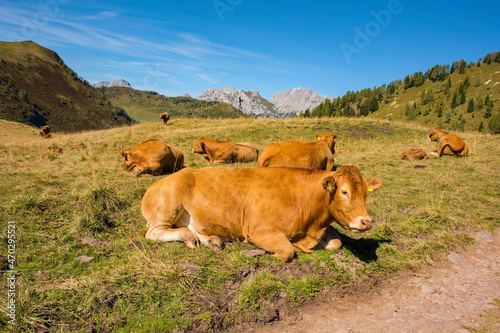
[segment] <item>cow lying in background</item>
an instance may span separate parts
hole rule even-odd
[[[58,147],[51,146],[49,147],[48,147],[46,152],[42,155],[44,156],[51,155],[59,155],[63,154],[63,152],[62,148]]]
[[[170,118],[168,113],[164,112],[166,113],[161,113],[159,116],[160,119],[162,119],[164,125],[167,125],[167,123],[169,119]]]
[[[403,152],[400,158],[400,159],[405,160],[413,160],[428,159],[428,157],[424,150],[422,149],[411,149],[411,150]]]
[[[439,157],[444,154],[445,155],[453,155],[457,157],[463,157],[467,155],[469,150],[468,144],[462,139],[454,134],[443,131],[438,127],[429,131],[428,141],[437,141],[438,145],[431,151],[431,155]]]
[[[227,141],[210,140],[202,137],[193,148],[192,152],[202,155],[212,163],[216,164],[221,163],[248,163],[257,160],[258,151],[254,146],[249,143],[235,143]]]
[[[125,171],[130,171],[134,172],[134,176],[138,177],[142,174],[151,174],[153,175],[168,174],[181,170],[183,168],[184,158],[183,152],[171,145],[156,139],[151,139],[126,150],[122,152],[123,160],[123,164],[122,169]]]
[[[291,168],[220,168],[184,169],[151,185],[142,199],[141,210],[147,222],[147,230],[142,233],[147,239],[161,241],[181,241],[191,248],[198,247],[200,242],[213,249],[221,249],[224,241],[236,240],[255,245],[269,252],[275,253],[278,258],[285,262],[292,260],[296,251],[310,253],[318,248],[337,249],[341,246],[340,237],[332,230],[326,231],[328,226],[334,222],[345,228],[354,232],[368,231],[372,226],[372,220],[368,215],[365,204],[367,194],[381,187],[381,182],[375,178],[363,179],[358,168],[354,166],[344,166],[338,172]]]
[[[52,136],[53,135],[49,132],[51,131],[49,126],[45,126],[41,127],[39,134],[42,138],[51,138]]]
[[[336,136],[330,133],[328,133],[322,136],[316,135],[317,141],[310,142],[296,141],[287,141],[279,143],[272,143],[267,145],[262,152],[258,161],[258,167],[280,166],[285,167],[295,167],[329,171],[334,170],[334,160],[333,155],[335,152],[335,140]]]
[[[76,144],[70,147],[70,150],[82,150],[87,148],[87,147],[81,140],[79,144]]]

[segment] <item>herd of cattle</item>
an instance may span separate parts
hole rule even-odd
[[[150,139],[122,152],[123,161],[122,170],[133,172],[136,177],[142,174],[173,174],[156,182],[149,187],[141,202],[141,211],[147,222],[147,229],[139,234],[151,240],[164,241],[180,241],[190,248],[196,248],[201,243],[215,250],[222,249],[224,242],[237,240],[260,247],[285,262],[291,261],[296,252],[310,253],[317,249],[335,250],[341,247],[340,237],[330,225],[333,221],[352,232],[363,232],[372,228],[372,220],[367,213],[365,202],[367,195],[381,187],[382,183],[376,178],[363,179],[357,166],[344,166],[334,171],[335,135],[327,133],[322,136],[316,135],[316,140],[311,142],[289,141],[268,144],[261,153],[250,143],[237,143],[200,138],[192,150],[214,164],[227,163],[245,163],[257,161],[257,167],[233,168],[184,168],[184,153],[176,147],[157,139]],[[428,139],[438,144],[430,153],[439,157],[445,154],[466,157],[469,147],[460,137],[437,128],[429,131]],[[426,152],[421,149],[413,149],[402,154],[400,159],[418,159],[427,158]]]

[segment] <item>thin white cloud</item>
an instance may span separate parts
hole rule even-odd
[[[102,11],[95,15],[85,16],[84,15],[83,19],[94,20],[104,20],[113,18],[119,15],[117,12],[111,11]]]

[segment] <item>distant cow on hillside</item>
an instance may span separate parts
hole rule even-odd
[[[87,148],[87,147],[81,140],[79,144],[76,144],[70,147],[70,150],[82,150]]]
[[[297,141],[287,141],[279,143],[272,143],[267,145],[262,152],[258,161],[258,167],[291,167],[306,168],[330,171],[334,170],[334,160],[333,155],[335,152],[335,134],[327,133],[322,136],[316,135],[316,141],[309,142]]]
[[[167,125],[167,123],[169,119],[170,118],[168,113],[164,112],[166,113],[161,113],[159,117],[161,118],[159,119],[162,119],[164,125]]]
[[[63,154],[63,152],[62,148],[58,147],[51,146],[49,147],[48,147],[46,152],[42,155],[44,156],[51,155],[59,155]]]
[[[41,128],[40,131],[39,135],[43,138],[51,138],[52,136],[53,135],[49,132],[51,131],[49,126],[46,125]]]

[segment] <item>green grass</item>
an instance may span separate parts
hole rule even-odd
[[[500,186],[498,179],[500,152],[500,137],[471,132],[459,133],[470,144],[470,155],[465,158],[444,157],[418,161],[400,161],[401,151],[420,147],[429,152],[435,144],[426,141],[427,128],[417,125],[368,119],[249,119],[215,120],[173,119],[167,128],[157,122],[107,130],[72,134],[54,133],[53,139],[41,139],[27,126],[0,121],[0,133],[9,133],[0,144],[0,206],[1,254],[6,256],[6,221],[16,221],[18,286],[16,332],[99,331],[138,332],[182,330],[196,324],[207,330],[220,324],[223,317],[227,325],[258,318],[259,314],[275,307],[278,299],[284,299],[298,306],[328,285],[355,288],[357,280],[365,283],[401,270],[416,269],[432,261],[434,257],[458,244],[471,243],[470,233],[482,229],[494,230],[500,223],[496,207],[500,206]],[[290,263],[284,264],[269,254],[252,258],[240,252],[254,246],[229,242],[224,250],[215,252],[205,247],[190,250],[181,243],[159,243],[140,238],[131,240],[131,235],[146,228],[140,209],[140,200],[149,186],[164,176],[133,178],[121,170],[121,151],[151,138],[162,139],[185,152],[186,166],[196,168],[211,166],[202,157],[190,151],[199,137],[253,143],[261,152],[267,143],[288,140],[314,140],[314,135],[330,132],[337,134],[335,165],[358,165],[364,177],[378,177],[384,186],[367,198],[367,208],[375,223],[372,230],[364,234],[354,234],[341,229],[343,247],[336,252],[318,251],[312,254],[300,254]],[[53,159],[43,158],[42,154],[50,144],[62,147],[65,153]],[[10,329],[5,320],[6,304],[0,305],[0,330]],[[88,147],[85,152],[71,152],[68,147],[82,140]],[[94,247],[80,242],[83,237],[93,237],[102,241],[102,245]],[[81,263],[75,258],[83,255],[95,257],[90,263]],[[226,167],[254,167],[255,163],[226,165]],[[1,283],[0,292],[5,295],[7,286]],[[194,271],[182,264],[196,264]],[[416,169],[415,165],[426,165],[424,169]]]

